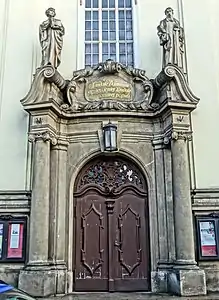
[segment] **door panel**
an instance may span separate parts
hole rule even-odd
[[[108,261],[107,238],[107,228],[106,209],[103,197],[94,192],[90,192],[89,194],[77,199],[76,216],[76,262],[75,285],[75,290],[79,291],[82,290],[107,291],[108,287]]]
[[[145,215],[145,199],[138,196],[131,191],[127,191],[117,199],[116,204],[114,218],[115,216],[115,237],[116,239],[114,243],[115,247],[115,259],[114,263],[115,275],[115,290],[120,291],[131,291],[149,290],[149,261],[148,244],[147,246],[148,238],[147,234],[148,230]]]

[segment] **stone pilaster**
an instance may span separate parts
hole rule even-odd
[[[172,195],[169,195],[168,185],[170,181],[166,177],[166,168],[165,155],[165,151],[168,151],[164,142],[163,136],[159,136],[154,138],[152,142],[154,150],[155,173],[157,212],[158,241],[158,245],[159,259],[157,263],[157,271],[152,273],[152,292],[168,292],[168,278],[169,270],[172,266],[172,255],[169,254],[172,250],[172,244],[170,248],[171,241],[172,243],[174,238],[169,230],[169,222],[171,225],[171,229],[174,229],[173,219],[173,215],[172,211],[169,207],[172,203]],[[171,180],[170,185],[173,184]]]
[[[57,289],[56,293],[61,294],[65,293],[66,273],[66,256],[65,258],[66,237],[66,174],[67,152],[68,142],[66,141],[58,140],[56,145],[52,146],[51,151],[51,167],[50,188],[51,193],[50,204],[50,249],[49,247],[50,258],[58,269],[57,285]]]
[[[163,151],[164,147],[162,138],[153,140],[154,155],[155,161],[155,171],[156,193],[157,202],[158,218],[158,228],[159,234],[158,232],[159,241],[158,239],[159,251],[159,261],[158,263],[162,265],[162,264],[166,265],[168,262],[168,256],[167,233],[167,220],[165,198],[165,190],[164,167],[164,155]]]
[[[54,293],[55,281],[55,272],[50,269],[48,258],[49,236],[49,212],[50,190],[50,144],[56,145],[57,141],[54,135],[48,131],[36,133],[29,135],[29,141],[33,142],[34,151],[33,160],[32,198],[31,201],[30,228],[29,252],[28,263],[25,269],[20,272],[19,281],[19,287],[24,290],[35,296],[46,296]]]
[[[169,277],[169,285],[172,292],[184,296],[202,295],[206,293],[206,284],[204,271],[198,268],[195,259],[194,237],[193,232],[193,222],[190,189],[190,176],[189,171],[188,148],[188,142],[191,138],[191,134],[187,132],[182,132],[173,130],[171,134],[172,168],[173,199],[174,201],[174,220],[175,234],[176,256],[176,260],[172,272]]]

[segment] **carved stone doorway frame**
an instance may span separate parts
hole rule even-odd
[[[53,294],[62,294],[72,290],[72,275],[69,242],[73,242],[72,232],[68,232],[73,212],[70,208],[73,197],[73,186],[76,175],[87,159],[103,152],[101,131],[103,123],[110,119],[118,124],[120,143],[117,153],[130,153],[144,170],[149,170],[149,201],[150,217],[150,230],[152,245],[157,245],[155,250],[151,248],[151,286],[153,292],[169,292],[184,296],[206,294],[205,272],[199,269],[195,260],[192,211],[191,204],[188,146],[192,139],[190,115],[197,105],[199,100],[189,89],[185,76],[176,66],[169,65],[162,70],[155,79],[148,80],[144,71],[127,67],[111,61],[107,61],[94,68],[75,71],[72,80],[66,80],[50,65],[37,70],[29,93],[22,101],[23,107],[31,116],[29,139],[33,144],[33,170],[30,225],[29,253],[27,265],[20,273],[18,286],[36,296],[47,296]],[[106,86],[110,83],[112,89],[120,87],[115,99],[109,99],[109,94],[107,89],[92,101],[93,95],[97,92],[96,85]],[[40,291],[30,284],[34,281],[43,288]],[[167,241],[170,235],[173,243]]]

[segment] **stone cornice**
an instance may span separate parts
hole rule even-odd
[[[126,67],[110,60],[100,64],[96,67],[75,71],[71,80],[65,80],[57,70],[50,66],[37,69],[30,91],[27,95],[21,102],[25,110],[31,113],[35,111],[51,109],[59,117],[68,119],[78,117],[80,118],[88,115],[93,116],[103,115],[108,116],[113,115],[117,116],[125,114],[135,117],[141,116],[152,118],[163,114],[168,109],[179,109],[187,111],[192,111],[196,107],[199,100],[192,92],[189,87],[186,78],[180,69],[173,65],[167,65],[158,75],[155,79],[149,80],[146,75],[144,70],[136,69],[130,67]],[[132,86],[133,93],[131,101],[116,101],[112,99],[91,101],[85,97],[86,85],[102,78],[105,80],[113,75],[114,80],[124,80],[124,82],[129,82],[129,86]]]
[[[29,212],[30,209],[31,193],[30,191],[26,191],[6,190],[7,191],[2,190],[1,192],[0,190],[0,212],[4,213],[7,212],[17,212],[21,213],[25,212]]]

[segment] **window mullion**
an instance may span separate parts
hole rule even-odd
[[[120,62],[119,61],[119,15],[118,4],[118,0],[115,0],[115,14],[116,30],[116,61]]]
[[[99,52],[99,62],[102,62],[102,7],[101,3],[102,5],[102,0],[99,0],[98,6],[99,8],[98,7],[99,15],[99,40],[98,44]]]

